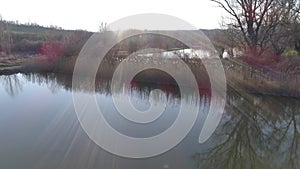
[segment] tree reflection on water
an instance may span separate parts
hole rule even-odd
[[[0,76],[0,83],[1,81],[3,85],[5,89],[6,93],[13,97],[14,96],[18,94],[18,93],[22,91],[23,85],[20,80],[19,78],[15,73],[14,75],[6,76]]]
[[[235,90],[229,90],[227,96],[227,102],[224,114],[221,123],[213,135],[203,146],[205,150],[191,155],[194,162],[197,168],[226,168],[230,169],[241,168],[258,168],[265,169],[270,168],[274,169],[287,168],[295,169],[300,167],[300,100],[296,98],[291,98],[287,97],[251,94]],[[42,85],[46,84],[51,91],[55,93],[58,89],[63,88],[68,91],[72,91],[72,76],[60,74],[24,74],[20,75],[0,76],[0,81],[4,86],[5,90],[9,95],[14,96],[22,91],[23,81],[19,78],[24,78],[28,81]],[[136,92],[139,97],[147,97],[153,88],[159,88],[163,90],[167,93],[168,99],[175,100],[181,97],[178,86],[175,86],[135,83],[130,87]],[[96,92],[108,95],[110,94],[110,81],[103,79],[96,79]],[[86,92],[90,92],[87,86],[90,84],[82,84],[82,86],[78,86],[78,90],[87,90]]]
[[[255,95],[243,94],[248,96],[246,97],[241,96],[241,94],[231,90],[228,95],[226,110],[222,123],[218,128],[217,131],[211,140],[217,139],[215,144],[209,146],[205,152],[200,152],[193,155],[193,156],[198,168],[227,168],[231,169],[240,168],[271,168],[275,169],[284,168],[298,168],[300,165],[299,131],[300,123],[300,112],[300,100],[293,98],[271,96]]]

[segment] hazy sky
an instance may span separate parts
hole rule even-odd
[[[220,27],[221,17],[225,13],[209,0],[186,0],[182,1],[168,0],[150,0],[146,1],[138,0],[109,0],[105,1],[101,0],[83,0],[81,1],[71,0],[1,0],[0,4],[0,13],[5,20],[17,20],[23,23],[28,22],[34,22],[44,26],[55,25],[68,29],[83,29],[93,31],[97,31],[101,21],[109,23],[126,16],[143,13],[159,13],[171,15],[178,17],[194,25],[195,27],[207,29]]]

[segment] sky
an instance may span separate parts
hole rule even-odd
[[[82,1],[74,0],[0,0],[0,13],[3,19],[16,21],[17,20],[21,23],[31,22],[46,26],[55,25],[67,29],[81,29],[91,31],[97,31],[101,22],[110,23],[127,16],[146,13],[158,13],[172,15],[188,22],[197,28],[206,29],[220,28],[220,24],[225,13],[222,9],[218,8],[217,5],[209,0],[186,0],[182,1],[168,0],[151,0],[147,1],[137,0],[80,0]]]

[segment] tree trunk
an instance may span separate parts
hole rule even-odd
[[[297,39],[295,43],[295,50],[299,51],[297,52],[300,53],[300,39]]]

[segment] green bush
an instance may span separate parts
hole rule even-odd
[[[293,57],[298,56],[298,52],[295,50],[286,50],[283,52],[283,56],[289,57]]]

